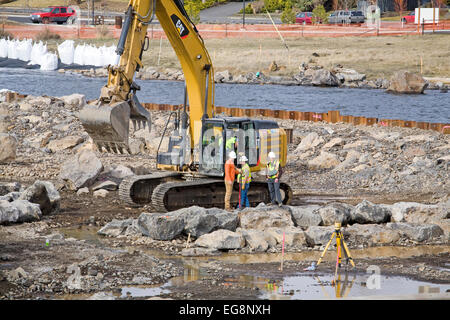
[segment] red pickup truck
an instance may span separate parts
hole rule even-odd
[[[53,22],[60,24],[66,23],[68,19],[76,14],[75,10],[73,8],[65,6],[51,6],[38,12],[32,13],[30,18],[33,23],[42,23],[47,24]]]

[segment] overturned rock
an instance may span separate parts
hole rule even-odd
[[[85,149],[78,153],[73,157],[68,160],[62,164],[60,171],[60,178],[65,181],[69,189],[73,190],[77,190],[83,187],[87,187],[93,184],[103,168],[102,164],[93,151],[87,150]]]
[[[434,205],[428,205],[419,203],[411,202],[399,202],[392,205],[386,205],[391,211],[391,222],[404,222],[421,223],[425,223],[435,221],[441,219],[445,219],[445,214],[442,206]]]
[[[339,80],[335,75],[328,70],[324,69],[318,69],[320,70],[315,70],[314,74],[313,72],[311,83],[316,86],[339,86],[340,81]]]
[[[247,245],[252,251],[257,252],[265,252],[270,247],[274,247],[277,243],[276,239],[270,234],[266,232],[260,230],[248,229],[238,229],[237,232],[241,233],[244,237]]]
[[[338,158],[335,154],[329,153],[330,152],[321,151],[320,155],[315,158],[311,160],[307,163],[309,169],[313,170],[328,169],[332,168],[338,165],[339,165],[340,162]]]

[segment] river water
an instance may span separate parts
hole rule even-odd
[[[416,121],[450,123],[450,93],[443,93],[438,90],[426,90],[425,94],[413,95],[396,95],[377,89],[356,89],[301,86],[263,85],[235,84],[216,84],[215,106],[250,108],[260,108],[320,112],[326,112],[332,110],[339,110],[342,115],[347,115]],[[99,95],[101,87],[106,84],[106,78],[89,78],[73,74],[14,68],[0,68],[0,89],[4,88],[24,94],[58,96],[80,93],[85,95],[87,99],[96,99]],[[171,104],[179,104],[183,103],[184,82],[178,81],[148,80],[136,80],[142,89],[137,94],[140,102]]]

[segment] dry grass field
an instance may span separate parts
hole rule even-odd
[[[351,68],[365,74],[370,79],[381,77],[390,77],[395,71],[404,70],[419,73],[422,69],[422,75],[430,77],[450,77],[450,60],[448,59],[450,51],[450,35],[434,35],[421,36],[369,37],[315,38],[286,38],[288,51],[280,39],[206,39],[205,43],[215,67],[216,71],[228,70],[233,73],[240,73],[266,71],[273,60],[282,69],[272,74],[285,75],[292,75],[298,72],[298,68],[302,62],[319,65],[329,68],[338,63],[347,68]],[[146,66],[153,65],[163,67],[179,67],[179,63],[167,39],[153,39],[150,44],[150,49],[144,54],[144,62]]]

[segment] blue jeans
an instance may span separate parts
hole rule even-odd
[[[241,195],[240,208],[249,207],[250,207],[248,196],[248,190],[250,185],[248,182],[246,185],[245,183],[245,187],[246,188],[242,189],[242,185],[240,186],[241,188],[240,193],[241,191]]]

